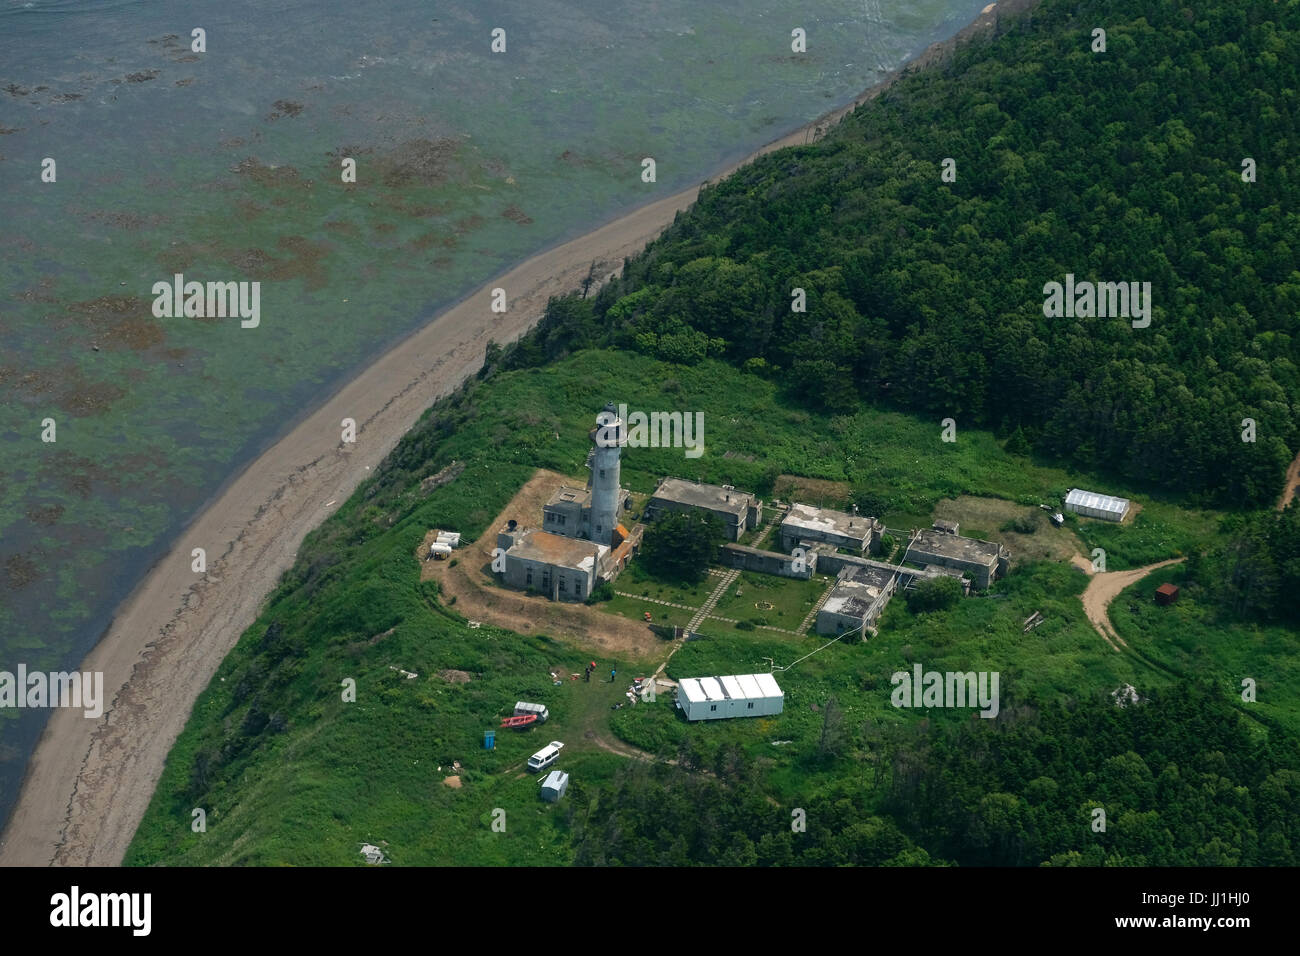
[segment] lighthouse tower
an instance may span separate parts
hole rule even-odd
[[[598,544],[613,545],[614,533],[618,525],[621,510],[620,463],[621,448],[626,441],[625,423],[620,419],[614,403],[610,401],[596,417],[596,428],[590,433],[594,446],[591,460],[590,485],[591,492],[590,513],[590,539]]]

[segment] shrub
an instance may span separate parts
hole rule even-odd
[[[948,609],[956,605],[962,596],[962,585],[954,578],[944,576],[919,582],[916,587],[907,592],[907,606],[914,614]]]
[[[1006,531],[1012,531],[1023,534],[1032,534],[1038,529],[1041,523],[1041,511],[1032,511],[1008,521],[1002,525],[1001,530]]]

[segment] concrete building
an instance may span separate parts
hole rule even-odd
[[[643,514],[645,520],[652,521],[669,512],[706,511],[721,518],[728,540],[735,542],[749,528],[758,526],[762,519],[762,502],[752,494],[738,491],[730,485],[719,486],[692,482],[676,478],[664,478],[646,505]]]
[[[724,565],[744,570],[806,580],[810,579],[817,569],[817,554],[808,550],[803,558],[797,559],[793,555],[763,550],[728,542],[719,548],[719,562]]]
[[[817,571],[824,575],[839,574],[846,568],[872,568],[888,573],[898,573],[898,587],[910,590],[918,581],[940,576],[951,576],[959,579],[964,591],[968,591],[971,583],[958,569],[930,566],[923,569],[901,565],[894,565],[868,558],[842,554],[828,544],[805,542],[802,544],[808,552],[817,556]]]
[[[869,565],[847,565],[840,570],[836,585],[816,616],[816,629],[818,634],[831,635],[872,627],[895,592],[902,578],[899,569],[873,562]]]
[[[1129,500],[1108,495],[1090,492],[1080,489],[1070,489],[1064,503],[1065,510],[1089,517],[1116,522],[1122,521],[1127,514],[1130,507]]]
[[[801,541],[824,542],[836,548],[844,548],[857,553],[877,553],[884,525],[874,518],[849,514],[838,510],[824,509],[794,502],[780,525],[781,544],[783,551],[792,551]]]
[[[533,589],[554,600],[585,601],[601,579],[601,571],[608,566],[611,551],[608,546],[533,529],[503,529],[498,534],[498,547],[504,550],[504,581],[510,586],[523,589]]]
[[[1009,563],[1009,553],[1005,547],[997,543],[968,538],[931,529],[915,531],[903,558],[906,562],[952,569],[969,574],[976,588],[987,589],[996,578],[1005,574]]]

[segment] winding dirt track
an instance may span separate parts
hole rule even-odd
[[[644,206],[584,236],[544,252],[491,281],[400,343],[329,399],[253,463],[197,517],[124,602],[101,641],[82,664],[81,670],[102,671],[109,704],[100,720],[87,720],[74,709],[54,710],[29,764],[20,795],[0,844],[0,865],[119,865],[150,800],[168,754],[197,697],[242,632],[252,624],[267,594],[291,564],[301,540],[377,466],[428,406],[479,369],[488,339],[504,344],[520,336],[538,320],[549,297],[577,288],[595,260],[599,277],[608,278],[697,199],[698,186]],[[878,95],[901,75],[896,73],[847,104],[715,174],[718,179],[768,151],[817,139],[848,111]],[[932,45],[908,67],[933,62],[958,43],[995,25],[1000,10],[981,16],[951,40]],[[198,580],[190,570],[190,550],[198,545],[207,549],[210,570]],[[512,308],[505,316],[490,313],[490,288],[505,287]],[[347,416],[359,423],[356,445],[340,445],[340,421]],[[1009,0],[1001,9],[1033,6],[1033,0]]]
[[[1142,568],[1123,571],[1101,573],[1093,575],[1081,597],[1085,613],[1094,627],[1114,650],[1118,652],[1127,645],[1115,630],[1108,617],[1108,608],[1113,599],[1125,589],[1157,569],[1182,562],[1184,557],[1162,561]]]

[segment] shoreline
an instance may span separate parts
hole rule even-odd
[[[696,201],[699,190],[774,150],[815,141],[846,115],[882,93],[906,73],[926,68],[957,45],[997,24],[998,13],[1031,7],[1037,0],[1010,0],[984,12],[949,39],[935,43],[847,103],[769,143],[685,190],[636,208],[583,235],[545,249],[483,285],[400,340],[316,407],[232,479],[227,480],[123,601],[79,669],[103,672],[108,703],[101,719],[90,721],[71,709],[53,711],[27,764],[18,797],[0,839],[0,866],[119,865],[152,798],[166,760],[197,699],[240,636],[254,623],[268,595],[293,563],[299,543],[378,466],[427,408],[480,369],[487,340],[503,345],[525,334],[540,318],[550,297],[578,289],[593,260],[606,281]],[[199,545],[208,551],[208,572],[198,579],[190,569],[190,549]],[[490,289],[505,287],[511,310],[500,316],[489,312]],[[347,416],[357,421],[357,443],[343,447],[338,423]]]

